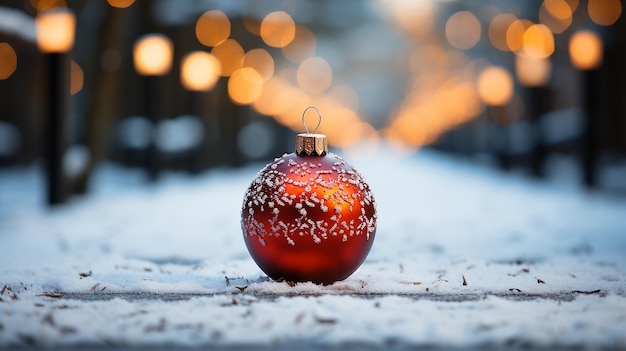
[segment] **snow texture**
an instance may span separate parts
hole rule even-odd
[[[262,164],[238,170],[213,170],[196,179],[173,173],[157,185],[142,185],[142,174],[105,166],[96,174],[94,194],[50,211],[40,204],[42,180],[35,168],[0,171],[0,347],[20,345],[53,346],[101,345],[134,346],[176,345],[180,346],[267,347],[303,343],[323,348],[356,345],[386,348],[394,345],[480,348],[509,346],[544,348],[559,347],[626,348],[626,199],[528,180],[426,152],[400,156],[384,150],[371,158],[350,161],[367,180],[377,200],[378,227],[374,245],[365,263],[349,279],[329,285],[269,281],[246,252],[240,225],[243,195]]]

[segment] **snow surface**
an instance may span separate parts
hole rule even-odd
[[[345,281],[326,286],[304,283],[273,282],[263,275],[247,253],[240,228],[240,210],[245,191],[262,164],[235,170],[217,169],[195,178],[177,174],[169,175],[156,185],[143,185],[143,173],[105,166],[96,174],[94,194],[49,211],[41,203],[41,176],[32,168],[0,171],[0,347],[14,345],[72,346],[89,345],[147,346],[162,345],[192,346],[219,345],[226,347],[290,345],[297,342],[326,347],[346,345],[472,347],[492,346],[626,348],[626,199],[531,181],[520,176],[504,174],[429,152],[401,155],[380,149],[374,158],[347,158],[368,181],[378,204],[378,232],[370,254],[359,270]]]

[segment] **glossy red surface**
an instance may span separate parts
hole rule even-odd
[[[355,271],[365,259],[371,248],[376,230],[376,208],[373,196],[368,185],[360,174],[341,158],[333,154],[322,156],[300,156],[292,153],[277,159],[265,167],[253,181],[245,195],[242,211],[242,228],[246,245],[252,257],[262,270],[272,279],[298,282],[307,281],[326,284],[345,279]]]

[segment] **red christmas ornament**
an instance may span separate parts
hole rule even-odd
[[[260,268],[272,279],[297,282],[310,281],[316,283],[328,284],[347,278],[362,264],[370,250],[375,236],[377,214],[373,195],[364,179],[353,167],[340,157],[328,152],[326,135],[309,133],[304,120],[306,111],[311,108],[316,109],[319,117],[318,128],[321,121],[320,111],[311,105],[304,112],[302,118],[307,133],[298,134],[296,140],[296,152],[277,158],[259,172],[245,194],[242,209],[242,229],[246,245],[252,257]]]

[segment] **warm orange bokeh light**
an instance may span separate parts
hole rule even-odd
[[[513,79],[510,73],[506,69],[499,67],[493,66],[486,69],[478,76],[477,87],[479,96],[486,104],[496,106],[504,105],[509,102],[513,94]]]
[[[40,51],[47,53],[61,53],[70,51],[74,44],[76,20],[75,15],[71,12],[67,10],[54,10],[47,12],[43,12],[38,15],[35,20],[37,39],[37,43]]]
[[[213,10],[211,11],[207,11],[198,18],[195,29],[196,37],[201,44],[210,47],[215,47],[229,38],[231,29],[231,23],[227,16],[221,10]]]
[[[584,70],[595,69],[602,63],[603,57],[603,45],[602,40],[599,35],[591,31],[584,30],[576,33],[571,37],[569,44],[569,50],[570,58],[574,67]]]
[[[295,37],[292,42],[281,49],[284,56],[289,60],[296,63],[299,63],[315,54],[317,43],[316,39],[312,31],[305,26],[300,25],[296,27]]]
[[[546,10],[550,15],[556,19],[561,19],[559,20],[565,19],[572,16],[572,10],[569,4],[564,0],[544,0],[542,6],[544,6]]]
[[[579,5],[579,0],[565,0],[570,7],[573,14],[574,11],[575,12]]]
[[[30,4],[39,12],[51,10],[58,8],[65,8],[68,6],[67,5],[66,1],[62,0],[30,0]]]
[[[181,83],[185,89],[193,91],[207,91],[213,88],[219,78],[221,70],[221,65],[218,59],[211,54],[201,51],[196,51],[188,54],[182,58],[181,65],[181,73],[180,75]]]
[[[15,71],[17,67],[17,56],[15,51],[9,43],[3,42],[0,45],[0,80],[4,80],[10,77]]]
[[[551,56],[555,49],[554,38],[552,33],[548,27],[542,24],[535,24],[526,29],[525,33],[524,33],[522,42],[523,44],[522,49],[524,54],[528,55],[534,58],[545,58]]]
[[[507,43],[506,36],[507,30],[512,23],[517,19],[514,15],[507,13],[496,15],[492,20],[488,28],[488,36],[493,46],[498,49],[502,51],[511,51]]]
[[[396,24],[404,31],[410,34],[411,38],[418,41],[431,33],[436,16],[436,9],[437,5],[433,3],[425,1],[387,1],[385,8],[389,10],[395,24]]]
[[[449,43],[456,48],[461,49],[470,49],[480,40],[481,32],[481,25],[477,18],[469,11],[459,11],[451,16],[446,23],[445,31],[446,37]]]
[[[328,95],[338,101],[344,106],[354,110],[358,110],[359,103],[359,99],[358,95],[352,86],[344,84],[335,87],[331,89],[328,93]]]
[[[75,61],[71,61],[70,82],[70,94],[73,95],[81,91],[83,87],[84,83],[84,74],[82,68]]]
[[[263,87],[263,80],[260,74],[252,68],[248,67],[243,67],[243,68],[236,70],[229,79],[228,84],[228,92],[232,101],[238,104],[249,104],[253,102],[261,95]]]
[[[242,20],[242,24],[247,31],[257,36],[260,36],[260,27],[261,21],[254,17],[243,16]]]
[[[526,55],[518,55],[515,59],[515,69],[516,75],[521,85],[534,87],[547,85],[551,77],[552,65],[549,59],[545,58],[536,58]]]
[[[139,74],[143,75],[156,76],[163,75],[169,72],[172,66],[173,44],[171,40],[162,34],[147,34],[137,40],[134,46],[133,55],[135,68]]]
[[[270,54],[266,50],[259,48],[248,51],[244,56],[243,67],[249,67],[253,68],[260,74],[264,81],[268,79],[273,76],[274,70],[274,60]]]
[[[545,0],[540,7],[539,14],[539,22],[547,26],[553,33],[558,34],[564,32],[572,24],[573,18],[573,11],[567,1],[563,0]]]
[[[288,45],[294,39],[296,30],[295,23],[289,14],[283,11],[277,11],[269,14],[263,19],[260,28],[260,34],[263,41],[268,45],[272,47],[282,48]]]
[[[291,87],[280,78],[275,76],[264,82],[262,92],[258,99],[254,101],[253,106],[256,111],[265,115],[278,115],[288,108],[293,101],[290,95]]]
[[[614,24],[618,20],[621,15],[622,11],[622,7],[621,0],[588,0],[588,7],[587,7],[589,16],[594,23],[607,26]]]
[[[332,70],[329,64],[323,58],[315,56],[307,59],[302,62],[298,68],[297,73],[297,81],[301,88],[310,93],[315,94],[321,93],[331,86],[332,80]]]
[[[388,137],[394,140],[401,141],[414,147],[420,147],[433,142],[442,134],[460,124],[467,122],[479,114],[483,108],[474,85],[466,81],[460,81],[456,78],[450,78],[435,84],[428,84],[431,88],[414,90],[411,98],[398,111],[387,132]]]
[[[135,1],[136,0],[107,0],[110,6],[117,8],[127,8],[131,6]]]
[[[220,62],[221,66],[220,76],[230,76],[231,74],[242,66],[244,58],[244,51],[238,42],[233,39],[227,39],[227,40],[216,46],[212,49],[211,54],[215,56]]]
[[[509,49],[510,50],[515,52],[521,49],[523,45],[523,38],[527,28],[528,28],[534,24],[530,21],[526,20],[514,20],[508,28],[506,32],[506,42]]]

